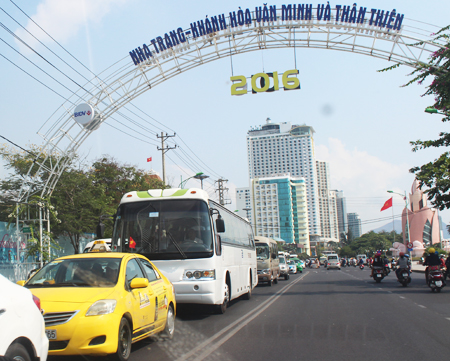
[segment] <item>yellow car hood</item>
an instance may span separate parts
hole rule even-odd
[[[114,288],[85,287],[56,287],[54,288],[30,288],[31,292],[40,299],[40,301],[45,303],[48,302],[77,303],[81,303],[94,302],[101,299],[108,299],[114,291]]]

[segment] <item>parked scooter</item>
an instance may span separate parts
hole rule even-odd
[[[442,288],[446,286],[442,270],[439,266],[429,266],[428,280],[428,284],[432,291],[433,292],[440,292]]]
[[[411,282],[411,278],[406,269],[402,269],[399,273],[398,278],[398,282],[400,282],[401,283],[403,287],[405,287]]]
[[[374,280],[378,283],[380,283],[383,278],[385,277],[385,273],[383,267],[378,266],[374,266],[373,269],[373,274],[372,276]]]

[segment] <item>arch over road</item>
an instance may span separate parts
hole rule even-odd
[[[51,174],[45,184],[40,184],[39,171],[37,175],[29,171],[24,181],[17,201],[27,203],[33,193],[45,197],[51,194],[60,176],[83,142],[101,124],[138,96],[160,84],[182,73],[207,63],[227,57],[265,49],[298,48],[310,48],[348,52],[370,56],[413,67],[425,62],[430,54],[444,46],[433,41],[429,34],[433,31],[418,28],[408,24],[408,19],[394,10],[389,11],[362,7],[337,5],[333,8],[325,4],[315,7],[299,4],[298,5],[264,6],[253,9],[242,9],[192,22],[187,29],[178,28],[154,39],[148,44],[136,47],[125,57],[100,74],[75,94],[55,112],[38,132],[44,139],[41,156],[63,159],[46,168]],[[73,109],[80,103],[89,103],[95,111],[96,117],[88,126],[83,126],[74,121]]]

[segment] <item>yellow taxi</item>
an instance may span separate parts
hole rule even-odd
[[[146,258],[138,254],[104,252],[80,254],[58,258],[46,265],[27,281],[18,281],[41,300],[41,307],[45,322],[46,332],[50,342],[48,355],[90,355],[101,356],[112,355],[115,359],[123,361],[129,358],[131,350],[131,344],[146,337],[160,333],[162,337],[171,339],[174,333],[176,305],[173,284]]]

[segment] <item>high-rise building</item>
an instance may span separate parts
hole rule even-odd
[[[250,188],[248,187],[245,187],[241,188],[236,188],[236,208],[238,212],[237,213],[242,217],[246,217],[253,225],[251,214],[251,207]]]
[[[318,188],[318,195],[320,219],[321,231],[322,238],[329,240],[327,241],[339,242],[339,236],[338,223],[336,199],[336,192],[330,190],[329,179],[330,179],[328,162],[317,160],[316,161],[317,180]]]
[[[336,197],[337,214],[338,220],[339,235],[339,239],[341,239],[341,235],[343,234],[347,234],[348,230],[348,222],[346,204],[346,200],[344,196],[344,192],[342,191],[334,190]]]
[[[311,126],[301,125],[292,125],[288,122],[276,123],[272,123],[268,117],[266,124],[249,131],[247,137],[247,145],[249,176],[249,180],[264,177],[270,177],[274,175],[288,173],[293,177],[304,177],[306,184],[306,193],[308,209],[308,222],[310,235],[320,235],[320,218],[317,185],[317,178],[313,136],[314,130]]]
[[[309,254],[310,250],[307,206],[306,181],[303,177],[292,177],[288,174],[257,178],[251,180],[252,218],[254,221],[254,231],[256,235],[282,239],[287,243],[294,243],[305,252]]]
[[[361,237],[362,233],[361,224],[361,220],[358,214],[356,213],[349,213],[347,214],[348,222],[348,227],[349,231],[354,239]]]

